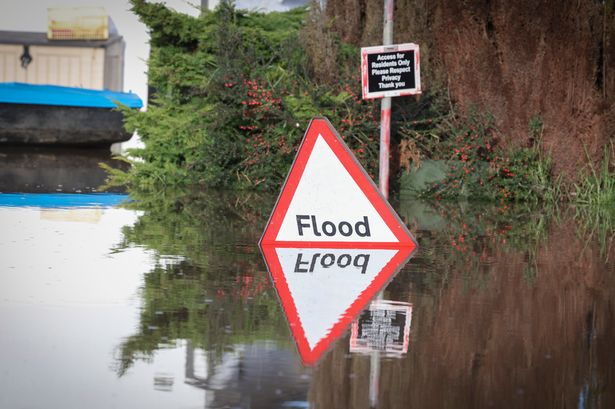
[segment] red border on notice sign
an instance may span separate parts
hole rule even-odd
[[[371,313],[378,310],[402,312],[406,314],[405,324],[403,328],[403,344],[388,346],[385,350],[376,349],[367,341],[359,338],[359,318],[352,322],[350,340],[350,353],[362,353],[367,354],[377,351],[382,352],[387,356],[400,356],[408,352],[409,338],[412,315],[412,304],[405,302],[386,300],[376,300],[371,303],[368,309]]]
[[[419,45],[412,43],[405,43],[396,45],[365,47],[361,48],[361,68],[362,90],[362,99],[373,99],[387,97],[395,97],[421,94],[420,67],[420,56]],[[401,90],[391,90],[375,92],[369,92],[368,81],[368,75],[369,69],[367,55],[373,54],[393,52],[395,51],[414,51],[414,57],[415,87]]]

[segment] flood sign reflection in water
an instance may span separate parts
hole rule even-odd
[[[615,406],[615,245],[601,218],[584,217],[580,208],[540,209],[444,205],[401,200],[397,209],[421,243],[420,250],[383,289],[383,298],[400,306],[399,312],[363,311],[313,367],[304,366],[260,252],[256,245],[276,197],[243,193],[236,194],[209,192],[136,198],[120,207],[102,205],[74,209],[0,206],[0,364],[0,407],[42,407],[82,408],[137,407],[368,408],[374,401],[378,408],[426,407],[485,408],[609,408]],[[360,276],[363,270],[363,258],[351,257],[350,264]],[[313,272],[295,273],[304,276],[327,272],[318,257]],[[299,261],[298,270],[309,269],[312,258],[306,252]],[[370,395],[370,375],[378,387],[378,395]],[[291,254],[288,264],[294,270],[299,255]],[[403,352],[407,326],[407,352]]]
[[[325,247],[309,248],[279,247],[263,245],[262,250],[303,361],[307,364],[315,364],[333,341],[343,335],[351,322],[407,261],[414,249],[410,247],[388,248],[329,248]]]

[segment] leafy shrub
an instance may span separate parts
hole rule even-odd
[[[198,185],[209,187],[273,189],[278,187],[284,179],[309,121],[316,116],[328,116],[372,176],[377,169],[378,153],[375,144],[378,133],[377,106],[360,100],[360,79],[342,69],[334,82],[318,77],[313,54],[306,51],[306,44],[314,46],[315,34],[328,38],[329,54],[325,56],[338,65],[359,67],[359,50],[341,43],[324,25],[303,33],[305,18],[317,18],[305,9],[296,9],[288,12],[267,14],[237,10],[228,2],[222,2],[215,11],[205,11],[197,18],[174,12],[162,5],[138,0],[131,0],[132,9],[150,29],[152,49],[148,65],[150,85],[156,90],[146,112],[124,112],[127,130],[138,132],[146,147],[130,151],[132,167],[128,173],[110,172],[109,185],[123,184],[138,190],[154,190],[167,186]]]
[[[419,194],[425,198],[447,199],[470,198],[474,200],[509,201],[553,201],[559,198],[559,183],[552,180],[550,159],[541,152],[538,128],[542,128],[542,122],[535,118],[531,121],[530,130],[534,139],[534,146],[527,148],[514,148],[506,150],[501,147],[502,135],[495,126],[491,115],[474,110],[463,117],[456,117],[451,113],[438,116],[434,118],[423,118],[407,122],[402,128],[402,134],[407,142],[402,141],[402,147],[410,147],[411,151],[402,152],[402,159],[412,159],[414,163],[420,163],[420,158],[425,157],[446,162],[448,171],[446,177],[441,181],[435,182]]]
[[[589,170],[582,176],[580,181],[574,186],[577,203],[585,205],[596,206],[615,206],[615,173],[612,168],[613,164],[611,158],[611,152],[614,150],[615,146],[612,142],[604,147],[602,166],[598,169],[592,164],[591,160],[588,160],[588,166]]]

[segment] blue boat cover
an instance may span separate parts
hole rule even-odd
[[[12,82],[7,83],[0,83],[0,103],[29,104],[43,105],[66,106],[101,108],[116,108],[119,104],[124,105],[130,108],[140,108],[144,105],[141,100],[136,94],[103,90],[96,90],[81,88],[57,86],[53,85],[40,85]]]
[[[76,207],[81,208],[113,207],[129,200],[129,196],[124,194],[70,194],[60,193],[54,194],[22,193],[16,194],[10,193],[8,194],[0,194],[0,207],[27,207],[50,208],[72,208]]]

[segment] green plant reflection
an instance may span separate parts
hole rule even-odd
[[[417,202],[402,197],[397,208],[421,245],[416,256],[385,289],[385,298],[412,303],[413,312],[409,352],[401,359],[383,361],[379,388],[384,407],[406,407],[409,401],[420,407],[488,407],[493,403],[511,400],[523,407],[568,407],[583,402],[583,407],[608,407],[612,401],[615,354],[611,346],[613,336],[615,285],[611,274],[615,269],[613,213],[610,209],[487,206]],[[124,228],[124,237],[117,250],[132,246],[142,246],[154,252],[157,265],[145,275],[141,295],[142,310],[138,329],[117,347],[116,364],[118,375],[124,375],[138,359],[151,359],[158,349],[185,342],[188,352],[202,348],[213,365],[239,346],[267,342],[299,359],[285,318],[256,245],[276,197],[242,192],[171,192],[166,195],[138,197],[129,206],[142,212],[135,225]],[[333,344],[309,376],[304,369],[296,369],[292,382],[315,407],[366,407],[369,358],[348,354],[348,339],[344,337]],[[270,355],[262,365],[278,370]]]
[[[189,340],[194,347],[213,352],[212,360],[219,358],[224,351],[236,344],[243,344],[259,340],[273,340],[288,343],[288,330],[256,245],[265,216],[272,205],[271,198],[248,194],[239,195],[227,193],[199,194],[167,191],[168,195],[136,197],[128,206],[143,212],[135,224],[124,228],[122,241],[117,250],[131,246],[141,246],[154,251],[157,266],[145,275],[141,293],[142,303],[139,330],[119,346],[117,354],[117,371],[119,375],[125,374],[137,359],[149,359],[160,346],[176,343],[179,340]]]

